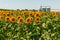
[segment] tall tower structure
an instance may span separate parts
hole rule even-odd
[[[43,12],[50,12],[51,11],[51,7],[49,6],[40,6],[40,9],[39,10]]]

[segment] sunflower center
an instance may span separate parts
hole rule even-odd
[[[39,14],[35,15],[38,16],[39,16]]]
[[[18,19],[20,18],[19,16]]]
[[[36,19],[39,20],[39,18]]]
[[[6,19],[9,20],[9,18]]]
[[[13,21],[15,21],[14,17],[12,20]]]
[[[27,22],[30,22],[30,19],[27,19]]]
[[[22,18],[21,20],[20,18],[20,22],[23,22]]]
[[[6,15],[9,16],[9,14]]]

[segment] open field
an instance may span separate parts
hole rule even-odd
[[[60,12],[43,12],[31,11],[27,11],[23,10],[25,11],[17,10],[12,10],[8,11],[4,10],[5,11],[1,10],[0,13],[0,40],[60,40]]]

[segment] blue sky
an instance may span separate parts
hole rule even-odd
[[[44,6],[51,6],[52,9],[60,9],[60,5],[58,4],[60,4],[60,0],[0,0],[0,8],[4,8],[3,9],[5,8],[10,9],[26,9],[24,8],[29,9],[39,9],[41,5]]]

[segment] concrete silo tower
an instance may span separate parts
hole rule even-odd
[[[51,9],[50,6],[40,6],[40,9],[39,10],[43,12],[50,12]]]

